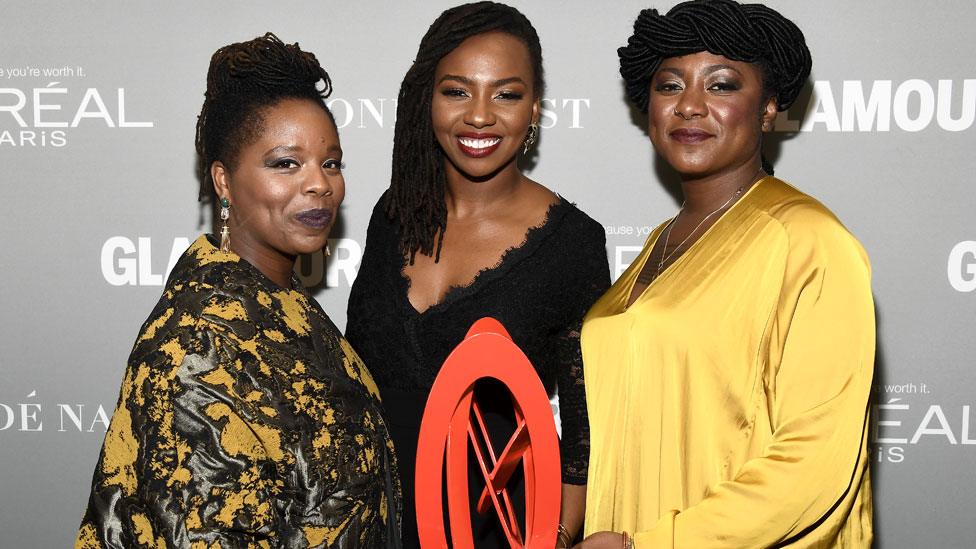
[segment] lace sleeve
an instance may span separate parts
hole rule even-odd
[[[557,383],[562,433],[560,448],[562,459],[562,480],[568,484],[586,484],[589,455],[589,429],[580,338],[583,317],[592,305],[610,286],[610,269],[605,247],[605,236],[602,226],[590,219],[577,233],[577,261],[571,270],[572,287],[576,289],[575,294],[568,299],[575,299],[578,308],[573,322],[558,335],[556,358]]]
[[[580,333],[582,320],[565,330],[558,336],[556,356],[558,360],[557,379],[559,406],[562,425],[562,437],[560,441],[560,452],[562,463],[562,483],[581,485],[586,484],[589,452],[589,428],[586,404],[582,357],[580,347]]]

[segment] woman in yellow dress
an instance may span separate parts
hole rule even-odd
[[[873,373],[875,330],[868,258],[858,242],[825,206],[772,175],[773,169],[761,154],[762,134],[770,130],[777,111],[790,107],[810,72],[810,57],[801,32],[792,22],[765,6],[714,0],[679,4],[663,16],[655,10],[642,10],[627,45],[618,51],[629,98],[649,115],[649,133],[655,151],[680,174],[685,201],[676,216],[653,231],[639,257],[587,314],[581,336],[591,434],[584,548],[871,547],[872,507],[867,445],[868,405]]]

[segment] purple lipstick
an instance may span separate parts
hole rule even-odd
[[[301,212],[295,215],[295,219],[307,226],[314,229],[323,229],[329,226],[332,220],[333,216],[332,212],[327,209],[309,209]]]

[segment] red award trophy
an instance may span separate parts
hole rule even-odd
[[[558,440],[549,400],[540,379],[528,359],[497,320],[485,317],[472,325],[464,340],[449,355],[432,386],[420,427],[416,466],[416,509],[419,537],[422,548],[448,548],[444,525],[443,478],[447,484],[447,504],[452,547],[456,549],[474,549],[469,503],[468,471],[469,443],[485,483],[478,500],[477,511],[483,514],[493,509],[511,546],[515,548],[550,548],[555,547],[560,508],[561,482]],[[505,448],[497,456],[489,438],[480,409],[473,397],[474,382],[483,378],[496,378],[511,392],[517,426]],[[506,486],[520,461],[523,468],[525,483],[525,533],[521,532]]]

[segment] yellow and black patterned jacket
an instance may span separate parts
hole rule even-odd
[[[94,474],[90,499],[76,542],[76,548],[137,548],[159,547],[220,548],[399,547],[400,489],[393,450],[382,415],[379,394],[367,369],[324,312],[295,279],[292,289],[282,289],[237,255],[221,252],[203,235],[194,242],[173,269],[163,295],[140,332],[129,359],[118,402]]]

